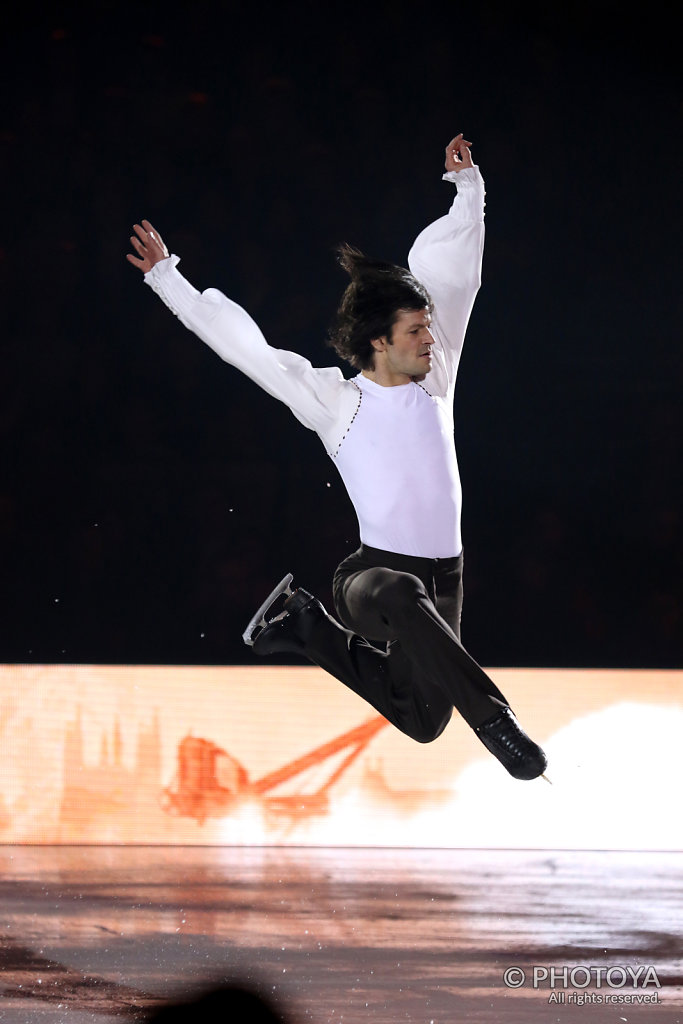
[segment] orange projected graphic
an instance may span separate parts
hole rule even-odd
[[[352,730],[253,782],[249,782],[248,774],[244,767],[224,750],[207,740],[187,736],[180,743],[178,749],[178,769],[173,787],[163,790],[162,806],[170,812],[194,818],[201,824],[209,817],[224,817],[239,804],[254,797],[263,797],[265,809],[272,815],[280,814],[295,820],[314,814],[323,814],[329,811],[328,792],[350,764],[360,755],[377,732],[389,724],[384,718],[379,716]],[[324,762],[347,747],[352,748],[340,764],[314,792],[280,796],[267,795],[281,784]],[[219,783],[216,766],[219,757],[229,772],[228,785]]]
[[[492,847],[627,849],[681,849],[683,825],[675,810],[678,739],[683,728],[683,672],[492,669],[492,675],[511,700],[521,722],[549,753],[551,785],[513,781],[457,715],[436,743],[421,746],[406,738],[343,686],[315,667],[0,666],[0,843],[149,843],[193,845],[254,845]],[[496,805],[496,815],[483,814],[481,809]]]

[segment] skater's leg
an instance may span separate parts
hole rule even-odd
[[[487,748],[515,778],[531,780],[543,773],[547,765],[545,754],[521,729],[501,692],[464,649],[454,631],[438,612],[422,580],[412,574],[373,566],[347,576],[335,589],[337,608],[346,622],[364,630],[367,635],[381,639],[386,631],[401,638],[390,643],[388,661],[393,675],[402,674],[411,680],[414,691],[427,703],[427,687],[440,689],[459,711]],[[457,599],[445,609],[459,622],[459,603]]]
[[[416,669],[414,661],[392,643],[389,653],[377,650],[352,631],[341,626],[327,614],[318,600],[300,588],[287,598],[282,612],[274,617],[260,609],[247,628],[244,637],[257,654],[298,653],[308,657],[339,679],[370,703],[391,722],[408,735],[421,742],[428,742],[440,735],[451,716],[453,703],[460,708],[468,704],[471,692],[458,703],[449,699],[446,689]],[[521,730],[505,703],[485,693],[495,711],[473,727],[484,744],[513,776],[519,779],[534,779],[546,769],[547,761],[543,751]],[[438,615],[420,580],[410,577],[410,590],[405,580],[399,585],[403,595],[418,593],[417,605],[421,621],[426,613],[452,635],[455,645],[462,650],[450,628]],[[392,612],[387,621],[405,625],[405,614]],[[479,666],[466,656],[473,665],[466,665],[470,675]],[[469,685],[469,691],[476,690],[464,673],[462,677]],[[434,666],[436,660],[430,656],[427,660]],[[380,613],[380,621],[387,617]]]
[[[283,612],[270,620],[270,624],[259,632],[257,627],[263,620],[259,611],[245,633],[245,639],[257,654],[298,653],[310,659],[342,682],[371,705],[402,732],[419,742],[430,742],[440,735],[452,715],[452,704],[440,688],[423,679],[422,687],[415,687],[413,667],[404,657],[390,655],[368,643],[364,638],[343,627],[330,616],[319,602],[304,590],[299,589],[285,602]],[[252,639],[247,639],[256,623]]]
[[[363,635],[375,640],[399,640],[390,646],[390,659],[407,661],[412,667],[412,684],[419,689],[426,680],[440,690],[474,729],[508,704],[505,697],[481,668],[462,647],[454,631],[438,613],[422,581],[412,574],[379,567],[374,567],[352,574],[336,593],[338,610],[346,624]]]
[[[425,677],[417,680],[414,668],[402,653],[392,648],[386,653],[369,644],[364,638],[340,625],[330,615],[326,615],[314,622],[306,638],[306,655],[337,678],[369,703],[400,730],[418,742],[431,742],[441,734],[452,716],[453,704],[443,690]]]

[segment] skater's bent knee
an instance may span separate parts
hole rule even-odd
[[[421,744],[427,744],[436,740],[442,733],[445,726],[445,724],[440,727],[421,727],[417,729],[411,729],[410,733],[408,734],[412,739]]]
[[[448,712],[437,718],[431,719],[428,717],[424,717],[419,722],[411,721],[410,727],[403,730],[411,738],[417,742],[423,744],[431,743],[440,737],[450,720],[452,715],[452,708],[449,708]]]
[[[407,573],[392,573],[391,578],[383,580],[381,585],[376,590],[376,601],[390,610],[399,608],[408,607],[417,599],[425,595],[426,591],[424,585],[417,577]]]

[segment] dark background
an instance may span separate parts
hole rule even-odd
[[[440,181],[444,145],[464,129],[487,182],[487,239],[483,285],[470,322],[456,396],[456,437],[465,495],[465,644],[484,665],[680,667],[683,656],[680,283],[681,96],[674,21],[650,4],[625,15],[623,4],[374,4],[334,6],[139,2],[21,8],[3,36],[2,400],[3,468],[0,481],[2,662],[213,663],[251,661],[239,637],[254,608],[287,569],[329,604],[331,571],[357,544],[356,517],[319,439],[185,330],[124,260],[133,221],[151,218],[197,288],[219,287],[251,311],[272,345],[298,350],[320,366],[337,361],[322,343],[345,278],[333,259],[333,246],[345,239],[380,257],[403,263],[415,233],[449,206],[452,187]]]

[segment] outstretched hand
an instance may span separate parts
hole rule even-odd
[[[139,268],[143,273],[147,273],[157,263],[169,256],[168,250],[159,234],[147,220],[143,220],[142,225],[134,224],[134,230],[136,234],[130,238],[130,242],[138,254],[138,257],[127,253],[126,259],[133,265]]]
[[[451,140],[446,148],[446,159],[445,166],[447,171],[459,171],[463,169],[473,167],[473,163],[470,148],[472,143],[464,139],[463,133],[460,133]]]

